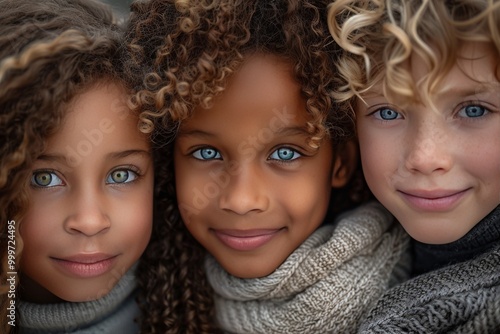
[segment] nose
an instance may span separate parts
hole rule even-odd
[[[427,175],[436,172],[444,172],[449,170],[453,164],[452,140],[449,139],[450,135],[448,131],[444,120],[432,120],[434,121],[423,120],[414,131],[415,134],[408,139],[408,148],[405,159],[405,166],[409,171],[422,173]]]
[[[269,184],[266,184],[265,173],[257,166],[242,166],[237,173],[233,173],[230,177],[229,181],[222,191],[219,201],[219,205],[220,209],[240,215],[244,215],[253,212],[262,212],[267,210],[270,203],[268,193]]]
[[[70,213],[67,217],[64,223],[64,228],[67,233],[74,234],[81,234],[89,237],[104,233],[111,227],[111,222],[109,217],[105,211],[105,204],[101,202],[101,199],[95,191],[91,192],[90,191],[77,193],[73,196],[72,205],[70,209]]]

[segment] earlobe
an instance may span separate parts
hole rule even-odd
[[[332,187],[339,188],[345,186],[351,178],[355,170],[358,163],[358,158],[359,152],[357,142],[351,140],[344,145],[340,147],[336,153],[334,165],[332,172]]]

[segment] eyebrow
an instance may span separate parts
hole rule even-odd
[[[57,154],[43,154],[38,157],[37,156],[37,160],[41,160],[45,161],[54,162],[66,163],[66,159],[63,155]]]
[[[309,136],[312,134],[308,131],[307,131],[306,127],[300,126],[295,126],[293,127],[285,127],[278,129],[280,130],[276,132],[277,135],[284,136],[289,136],[300,135]]]
[[[184,130],[180,130],[177,135],[177,137],[192,136],[206,138],[214,137],[216,135],[214,134],[203,130],[191,129],[186,129]]]
[[[151,155],[151,151],[144,150],[140,149],[134,149],[130,150],[127,150],[108,153],[105,158],[112,159],[118,159],[127,157],[133,155],[144,155],[149,156]],[[66,156],[63,154],[52,154],[43,154],[38,157],[37,160],[52,162],[56,162],[66,164],[67,162]]]
[[[311,134],[307,131],[306,127],[300,126],[296,126],[292,127],[288,127],[278,128],[280,129],[274,133],[277,135],[282,136],[286,136],[301,135],[310,136]],[[216,136],[216,134],[207,131],[195,129],[185,129],[187,130],[182,130],[178,133],[177,137],[192,136],[206,138],[212,138]]]
[[[107,155],[107,157],[115,159],[124,158],[133,155],[144,155],[149,156],[151,155],[151,151],[147,150],[137,149],[131,149],[133,150],[128,150],[116,152],[112,152]]]
[[[445,88],[445,89],[439,92],[438,96],[449,95],[451,94],[456,96],[463,97],[484,94],[495,90],[494,86],[490,88],[488,84],[484,84],[478,83],[478,85],[473,87],[474,88],[457,86],[449,88]]]

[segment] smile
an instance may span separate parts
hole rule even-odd
[[[409,205],[418,210],[425,211],[448,211],[454,208],[461,199],[463,198],[470,188],[460,191],[433,191],[429,192],[411,191],[399,191],[403,198]]]
[[[81,254],[64,258],[51,258],[60,269],[72,276],[75,276],[79,278],[90,278],[99,276],[109,271],[113,266],[117,259],[117,255],[108,255],[99,253],[97,254]]]
[[[216,237],[224,244],[228,247],[240,251],[251,251],[256,249],[266,244],[281,232],[284,228],[278,229],[270,229],[248,230],[213,230]]]

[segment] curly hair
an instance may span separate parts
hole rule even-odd
[[[354,97],[362,98],[361,95],[375,85],[381,84],[385,97],[393,100],[396,96],[408,102],[417,102],[431,94],[454,65],[464,42],[490,42],[500,57],[500,2],[496,0],[452,0],[440,1],[418,0],[338,0],[329,5],[328,20],[330,31],[334,39],[345,51],[338,61],[339,81],[339,88],[334,94],[339,100],[346,101]],[[413,54],[418,55],[429,68],[428,74],[416,84],[408,66]],[[500,69],[497,63],[496,80],[500,80]]]
[[[300,86],[310,118],[308,125],[311,146],[316,147],[325,136],[331,138],[334,145],[340,147],[354,136],[353,120],[347,104],[337,103],[332,96],[337,75],[335,64],[339,49],[328,32],[327,21],[327,0],[272,0],[217,0],[213,1],[195,0],[151,0],[134,2],[126,33],[127,49],[124,64],[127,79],[136,93],[131,102],[140,113],[143,124],[153,130],[155,145],[162,147],[166,162],[163,169],[165,182],[161,190],[162,212],[156,212],[164,218],[164,232],[154,236],[140,272],[143,277],[145,297],[148,321],[143,330],[152,333],[215,333],[212,292],[205,278],[203,262],[206,253],[184,226],[177,207],[172,157],[173,153],[172,143],[180,124],[189,118],[197,106],[210,107],[215,97],[223,93],[231,76],[241,67],[246,57],[257,52],[273,54],[292,64],[295,77]],[[358,195],[357,201],[366,200],[368,192],[360,171],[348,186]],[[354,205],[343,192],[333,192],[334,213]]]
[[[351,135],[349,114],[333,101],[330,93],[333,87],[333,79],[336,74],[334,67],[337,47],[324,26],[327,1],[158,1],[138,2],[132,6],[132,15],[128,31],[130,55],[126,68],[138,92],[134,103],[143,111],[143,117],[152,126],[160,121],[163,128],[175,132],[180,122],[188,118],[196,106],[210,107],[214,97],[222,93],[230,76],[242,65],[245,55],[258,52],[271,53],[293,62],[295,74],[307,103],[307,111],[312,115],[308,125],[313,144],[319,142],[327,133],[336,143]]]
[[[18,225],[29,205],[28,188],[32,165],[44,148],[44,141],[59,128],[67,111],[67,104],[84,90],[97,82],[111,80],[123,80],[119,74],[119,48],[122,36],[121,28],[114,24],[112,14],[108,7],[97,2],[81,0],[0,0],[0,7],[0,233],[0,251],[2,267],[0,272],[1,320],[0,331],[5,334],[18,328],[8,326],[6,312],[9,301],[5,296],[10,287],[5,285],[8,272],[17,271],[22,251],[22,242]],[[16,270],[7,266],[8,221],[16,221]]]

